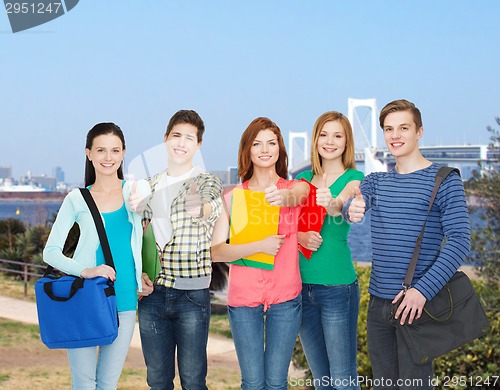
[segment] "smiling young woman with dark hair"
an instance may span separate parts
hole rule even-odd
[[[122,164],[125,151],[124,137],[120,128],[113,123],[98,123],[87,133],[86,150],[85,185],[89,190],[104,221],[106,233],[114,261],[115,269],[105,264],[104,256],[92,215],[79,189],[72,190],[64,200],[53,226],[43,253],[43,260],[53,267],[66,273],[88,279],[102,276],[114,281],[119,321],[118,335],[112,344],[94,347],[68,349],[68,353],[73,389],[97,388],[102,389],[115,389],[128,351],[135,324],[138,292],[142,294],[142,265],[141,250],[142,232],[141,217],[131,209],[127,201],[133,188],[145,196],[150,192],[146,182],[133,184],[123,180]],[[67,235],[76,221],[80,227],[80,236],[73,258],[66,257],[62,252]]]

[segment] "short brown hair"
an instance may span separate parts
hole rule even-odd
[[[175,125],[184,123],[194,125],[197,129],[197,139],[198,143],[202,142],[203,132],[204,134],[205,128],[204,123],[198,113],[193,110],[179,110],[172,116],[167,126],[166,132],[164,137],[167,138]]]
[[[342,155],[342,162],[345,168],[356,168],[355,160],[354,139],[352,127],[348,119],[340,112],[330,111],[323,114],[317,119],[314,125],[312,133],[311,152],[311,167],[314,175],[323,175],[322,162],[322,158],[319,154],[317,144],[321,131],[326,123],[332,121],[338,121],[345,131],[346,141],[345,149]]]
[[[384,107],[380,113],[379,120],[380,126],[383,130],[384,126],[384,121],[388,114],[399,111],[410,111],[412,114],[418,131],[423,125],[420,111],[413,103],[403,99],[395,100],[389,103]]]
[[[279,176],[285,179],[288,177],[288,159],[286,150],[281,132],[278,126],[274,122],[267,118],[263,117],[258,117],[252,121],[243,133],[240,141],[238,155],[238,177],[244,182],[250,179],[253,174],[253,164],[250,155],[250,150],[255,139],[260,131],[265,130],[270,130],[276,135],[279,148],[279,155],[276,164],[276,171]]]

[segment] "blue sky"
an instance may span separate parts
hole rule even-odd
[[[0,122],[0,165],[12,165],[15,178],[30,170],[35,174],[51,174],[53,166],[62,166],[69,182],[79,182],[83,176],[85,134],[96,122],[109,121],[117,123],[125,133],[127,145],[126,161],[161,142],[168,118],[179,109],[189,108],[199,112],[207,126],[202,148],[205,165],[209,170],[224,170],[235,163],[240,135],[251,120],[258,116],[268,116],[280,126],[287,140],[288,131],[310,131],[317,117],[327,110],[347,111],[347,98],[376,98],[379,111],[390,100],[405,98],[414,102],[422,111],[425,131],[423,145],[488,143],[487,125],[494,125],[494,118],[500,115],[500,63],[499,40],[500,2],[493,0],[465,1],[377,1],[343,0],[318,1],[274,0],[231,1],[81,0],[74,9],[62,17],[24,32],[12,34],[5,10],[0,9],[0,87],[1,95]]]

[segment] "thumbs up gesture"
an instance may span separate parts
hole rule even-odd
[[[264,193],[265,191],[265,198],[268,203],[273,206],[281,206],[283,201],[282,196],[277,187],[275,183],[275,174],[273,171],[269,171],[269,186],[265,188]]]
[[[348,212],[349,218],[351,222],[360,222],[363,218],[365,213],[366,205],[363,197],[359,188],[360,187],[355,187],[355,197],[349,206]]]
[[[146,203],[147,198],[139,194],[138,189],[137,190],[138,184],[136,180],[132,183],[130,195],[128,199],[130,207],[131,210],[137,213],[142,213],[144,210],[146,206],[147,201]]]
[[[332,198],[330,190],[327,185],[327,176],[328,175],[324,174],[321,182],[321,186],[316,190],[316,201],[317,205],[324,207],[326,210],[331,204],[331,202]]]
[[[185,210],[187,214],[193,218],[203,218],[204,214],[203,201],[201,197],[198,192],[197,183],[193,182],[190,187],[188,195],[186,195],[185,200]]]

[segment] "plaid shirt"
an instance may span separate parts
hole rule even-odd
[[[156,284],[163,285],[167,287],[174,287],[177,278],[196,278],[210,276],[212,272],[210,250],[214,225],[222,210],[222,200],[221,196],[222,186],[220,179],[212,174],[204,172],[195,177],[189,178],[183,183],[178,195],[171,204],[170,217],[172,228],[172,238],[163,249],[157,246],[161,267],[161,271],[155,280]],[[184,200],[189,193],[192,182],[196,182],[199,193],[204,203],[211,203],[212,213],[205,219],[194,218],[185,213]],[[151,199],[154,195],[156,187],[166,172],[161,173],[148,180],[152,190]],[[153,218],[153,211],[148,203],[144,212],[142,221],[144,226]]]

